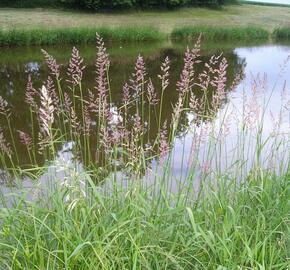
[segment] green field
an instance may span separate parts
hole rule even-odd
[[[47,9],[20,9],[4,8],[0,9],[0,29],[4,30],[11,29],[34,28],[53,28],[76,27],[105,27],[128,26],[152,26],[165,33],[170,34],[174,28],[178,27],[198,25],[231,26],[237,26],[241,27],[246,26],[259,26],[271,31],[278,27],[289,26],[290,8],[248,5],[241,5],[227,6],[220,10],[215,10],[203,8],[185,8],[173,11],[144,11],[140,12],[136,11],[127,13],[107,13],[97,14],[74,11]]]
[[[0,9],[0,47],[7,46],[16,46],[68,44],[93,43],[96,31],[106,40],[133,42],[148,41],[160,41],[168,39],[195,39],[201,32],[206,40],[266,40],[270,38],[287,38],[289,30],[288,18],[290,17],[290,8],[247,5],[231,5],[219,10],[200,8],[187,8],[171,11],[140,11],[117,13],[89,13],[56,9],[10,9],[4,8]]]

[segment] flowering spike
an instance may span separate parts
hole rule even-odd
[[[27,85],[26,87],[25,98],[26,103],[36,112],[37,110],[38,112],[38,106],[35,100],[35,96],[37,96],[39,95],[35,88],[34,89],[33,84],[31,79],[31,75],[29,73]]]
[[[10,147],[10,144],[6,141],[2,128],[0,128],[0,148],[1,152],[5,153],[6,154],[7,154],[10,158],[12,154],[12,151]]]
[[[83,74],[83,69],[84,71],[85,67],[82,63],[83,63],[83,58],[81,58],[79,52],[77,48],[73,47],[70,62],[69,60],[69,64],[67,74],[70,77],[68,78],[70,79],[66,80],[74,86],[78,85],[81,82]]]
[[[58,78],[59,80],[60,72],[60,65],[58,65],[55,59],[44,50],[43,49],[41,50],[44,55],[46,62],[50,70],[51,74],[55,76],[57,80]]]
[[[169,83],[169,79],[167,78],[169,78],[170,62],[169,57],[167,56],[164,61],[161,65],[161,70],[162,74],[158,75],[158,77],[161,81],[162,85],[162,89],[164,90],[168,87]]]
[[[31,150],[32,148],[32,139],[29,134],[26,133],[22,131],[18,130],[17,132],[18,132],[20,140],[21,143],[26,146],[28,150]]]
[[[158,101],[157,93],[156,92],[154,88],[154,86],[150,78],[147,88],[147,96],[149,104],[154,106],[157,105]]]
[[[41,129],[42,133],[43,133],[48,136],[50,133],[50,129],[54,121],[54,110],[55,110],[51,97],[48,92],[46,87],[44,86],[42,86],[40,93],[40,103],[41,101],[39,112],[39,117]]]

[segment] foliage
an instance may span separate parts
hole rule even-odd
[[[216,6],[231,2],[236,2],[236,0],[172,0],[110,0],[55,0],[49,1],[51,0],[5,0],[1,2],[0,6],[23,7],[43,7],[56,6],[75,7],[88,9],[97,11],[100,10],[126,9],[131,8],[174,8],[184,6],[197,5],[212,6]]]
[[[290,39],[290,27],[279,27],[281,28],[277,28],[275,29],[273,34],[275,38],[280,39]]]
[[[278,177],[262,173],[257,179],[251,178],[235,190],[232,185],[221,182],[216,190],[209,190],[197,201],[178,201],[178,195],[166,194],[153,197],[149,189],[139,188],[132,181],[126,193],[120,187],[113,190],[109,197],[91,181],[90,195],[78,198],[77,200],[65,203],[64,201],[68,193],[66,189],[55,191],[47,201],[32,202],[28,204],[21,198],[13,208],[1,208],[0,213],[1,226],[0,235],[0,264],[8,269],[136,269],[247,269],[258,269],[262,266],[266,269],[287,269],[289,262],[290,228],[289,223],[290,203],[289,205],[290,188],[289,175]]]
[[[0,46],[15,46],[38,45],[68,44],[79,44],[94,43],[95,41],[96,32],[100,33],[106,41],[110,41],[111,40],[124,42],[155,41],[163,39],[163,35],[156,29],[147,27],[118,27],[116,28],[73,28],[41,29],[32,29],[28,30],[18,29],[8,31],[0,30]]]
[[[0,2],[0,6],[5,7],[15,7],[22,8],[41,7],[55,7],[63,5],[63,0],[1,0]],[[72,0],[71,3],[72,3],[76,0]]]
[[[195,39],[201,34],[207,40],[243,40],[264,39],[268,39],[269,35],[268,31],[260,27],[218,27],[196,26],[187,26],[185,27],[177,28],[173,30],[171,37],[174,39]]]
[[[134,42],[147,41],[161,41],[165,39],[166,35],[151,27],[120,27],[110,28],[106,27],[98,28],[86,28],[66,28],[44,29],[24,29],[0,30],[0,47],[9,46],[47,45],[62,44],[81,44],[94,43],[95,39],[95,33],[97,32],[101,34],[103,38],[107,41]],[[270,36],[268,32],[262,28],[254,27],[204,27],[199,26],[195,27],[184,27],[174,29],[171,35],[171,39],[196,39],[201,33],[205,40],[234,40],[255,40],[266,39]],[[277,37],[281,36],[282,31],[287,32],[287,31],[281,29],[275,32]]]

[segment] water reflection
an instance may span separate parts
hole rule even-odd
[[[112,108],[122,106],[122,87],[129,79],[134,69],[134,63],[139,51],[144,57],[148,74],[157,90],[160,89],[160,83],[156,76],[160,71],[160,64],[167,55],[171,59],[170,86],[166,91],[161,122],[171,118],[173,111],[173,106],[178,100],[178,94],[176,90],[176,84],[183,66],[183,60],[184,46],[160,45],[151,47],[131,48],[125,51],[126,45],[116,47],[112,46],[110,50],[111,55],[110,74],[111,79],[110,83]],[[40,88],[43,82],[47,80],[48,71],[38,47],[31,49],[9,49],[0,55],[0,94],[11,104],[13,113],[13,132],[18,138],[18,131],[30,132],[31,128],[30,111],[24,102],[28,73],[32,76],[36,88]],[[227,71],[227,91],[232,91],[231,86],[239,73],[241,79],[234,95],[230,92],[233,103],[233,110],[240,110],[242,105],[242,96],[245,91],[251,91],[250,80],[255,73],[268,74],[267,82],[278,88],[282,86],[276,84],[276,80],[281,82],[289,76],[289,68],[280,72],[280,66],[288,56],[290,46],[278,46],[271,45],[247,48],[225,48],[224,53],[229,65]],[[184,159],[189,163],[192,146],[192,137],[194,135],[189,128],[193,118],[197,122],[196,115],[188,114],[182,114],[181,123],[178,127],[177,137],[175,143],[175,155],[174,172],[178,175],[182,175]],[[79,50],[84,54],[86,67],[83,78],[83,89],[94,90],[95,80],[95,47],[86,47]],[[63,72],[62,77],[66,80],[67,63],[70,55],[70,48],[46,48],[50,54],[54,55],[62,67]],[[202,51],[201,63],[195,66],[197,74],[201,73],[213,53],[218,54],[223,51],[222,47],[216,46]],[[25,148],[20,142],[16,142],[19,155],[20,166],[26,167],[31,163]],[[90,155],[96,164],[101,163],[104,157],[93,147],[96,141],[96,134],[90,138],[91,151]],[[220,113],[213,110],[210,105],[214,93],[209,91],[206,96],[209,103],[207,110],[208,118],[198,119],[201,126],[205,120],[213,119],[213,115]],[[157,122],[152,122],[148,131],[148,138],[144,143],[153,143],[156,139],[158,132]],[[274,112],[278,108],[280,92],[273,91],[273,100],[269,107]],[[154,119],[156,112],[147,105],[144,112],[146,121],[150,118]],[[40,154],[36,156],[38,165],[42,166],[45,162],[45,157]],[[219,110],[223,111],[228,100],[226,96]],[[200,90],[194,94],[201,100],[204,95]],[[89,165],[82,158],[81,162],[85,167]],[[34,127],[36,135],[39,127]],[[84,152],[78,158],[85,157]],[[59,145],[60,152],[64,145]],[[90,92],[85,92],[87,98]],[[78,116],[82,116],[76,110]],[[5,125],[3,120],[1,126]]]
[[[28,74],[32,75],[32,79],[35,83],[35,89],[40,88],[43,82],[47,80],[47,75],[49,72],[43,60],[34,61],[41,56],[41,52],[37,52],[33,54],[29,62],[20,58],[18,63],[12,55],[14,51],[11,52],[12,63],[9,63],[9,57],[5,56],[5,63],[2,63],[0,70],[1,91],[0,95],[7,100],[12,107],[13,115],[13,133],[18,137],[17,131],[23,131],[29,133],[31,129],[31,121],[29,108],[23,102],[25,98],[25,91]],[[160,83],[156,76],[160,71],[160,64],[167,55],[170,59],[171,63],[170,80],[170,86],[166,91],[164,98],[164,102],[161,122],[163,123],[167,118],[169,122],[173,111],[173,105],[178,101],[178,93],[176,90],[176,82],[178,81],[183,65],[183,60],[184,48],[180,49],[176,48],[161,48],[153,53],[149,50],[149,54],[145,49],[145,61],[148,74],[155,86],[156,90],[160,89]],[[126,81],[127,83],[134,69],[134,64],[136,56],[133,49],[132,55],[124,57],[122,48],[118,51],[120,54],[116,53],[112,48],[113,56],[111,56],[110,73],[111,80],[110,82],[112,107],[122,105],[122,87]],[[235,52],[228,50],[224,54],[228,61],[229,67],[227,73],[227,88],[229,88],[237,74],[241,74],[242,78],[245,65],[245,59],[237,57]],[[93,56],[95,52],[95,48],[90,47],[85,50],[86,62],[86,68],[83,75],[83,89],[93,90],[95,85],[95,65]],[[63,80],[67,80],[66,76],[67,64],[69,56],[64,53],[65,57],[61,55],[60,49],[48,48],[48,50],[52,55],[56,50],[57,60],[62,65],[63,75],[62,73]],[[24,146],[16,142],[20,155],[18,158],[21,166],[28,165],[30,161]],[[205,63],[209,61],[211,51],[202,51],[201,62],[195,67],[197,75],[202,72]],[[158,131],[157,122],[151,121],[150,128],[148,135],[148,142],[153,143],[156,138]],[[149,118],[154,119],[156,112],[147,105],[144,110],[146,122]],[[187,122],[186,117],[183,117],[177,134],[183,133],[186,128]],[[100,157],[96,153],[96,149],[92,148],[91,156],[97,163]],[[37,162],[41,167],[45,160],[41,155],[37,155]],[[194,93],[198,98],[202,98],[203,93],[201,91]],[[209,91],[207,97],[209,101],[212,99],[213,92]],[[91,137],[91,145],[94,145],[96,138]],[[25,57],[18,52],[19,56]],[[129,112],[134,115],[133,111]],[[88,96],[88,92],[84,95]],[[35,51],[40,49],[35,48]],[[208,111],[211,111],[209,106]],[[76,116],[81,117],[81,115]]]
[[[184,168],[189,170],[192,163],[193,155],[197,160],[198,165],[194,168],[199,170],[197,174],[205,168],[217,178],[224,172],[231,173],[239,167],[239,177],[246,177],[250,171],[258,164],[263,169],[268,169],[279,174],[288,169],[290,160],[289,144],[290,132],[290,88],[288,83],[290,76],[290,46],[282,45],[266,45],[264,46],[245,48],[243,47],[234,49],[234,53],[240,59],[245,59],[245,64],[244,79],[240,82],[235,90],[229,94],[230,101],[225,108],[221,108],[218,113],[216,118],[210,123],[211,127],[221,127],[223,119],[227,120],[227,136],[226,141],[217,140],[216,148],[209,149],[211,146],[208,142],[210,138],[204,142],[198,153],[194,152],[194,144],[196,136],[201,132],[201,129],[206,129],[208,123],[204,123],[197,130],[196,126],[189,128],[185,136],[176,139],[174,151],[174,160],[172,163],[173,170],[176,174],[177,182],[182,181],[182,176],[187,177],[184,173]],[[242,133],[243,128],[241,124],[249,108],[252,112],[251,117],[256,118],[249,130],[247,134]],[[261,150],[257,140],[263,145]],[[242,149],[245,144],[247,149]],[[261,128],[264,130],[259,134]]]

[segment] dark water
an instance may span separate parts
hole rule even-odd
[[[255,45],[233,44],[205,44],[202,50],[201,62],[196,68],[197,72],[202,71],[204,63],[209,61],[211,56],[222,52],[228,61],[227,80],[228,91],[234,80],[239,73],[240,77],[235,93],[228,93],[228,98],[220,108],[221,111],[230,100],[236,106],[235,111],[242,106],[241,96],[246,93],[251,94],[251,80],[258,74],[263,77],[267,73],[267,84],[270,89],[275,87],[268,109],[277,114],[281,98],[280,92],[285,80],[290,78],[290,70],[288,65],[281,72],[281,67],[290,53],[290,44],[271,44]],[[122,86],[129,81],[130,76],[134,70],[134,65],[137,55],[141,54],[145,60],[148,76],[152,78],[153,83],[158,85],[157,75],[160,71],[160,64],[167,55],[171,61],[170,79],[171,83],[165,94],[163,118],[170,118],[173,112],[172,105],[176,103],[178,98],[176,87],[183,65],[183,59],[185,44],[165,44],[140,44],[132,45],[124,44],[120,45],[108,44],[108,50],[110,54],[110,82],[112,94],[112,103],[119,106],[122,102]],[[28,74],[31,74],[36,88],[40,87],[47,78],[48,70],[39,47],[13,48],[0,50],[0,95],[11,104],[13,113],[13,131],[17,137],[17,130],[29,132],[31,128],[30,121],[30,112],[24,101],[25,91]],[[183,136],[188,128],[188,116],[182,119],[183,124],[179,128],[175,146],[176,158],[174,167],[177,174],[182,170],[185,155],[190,159],[190,142],[185,148],[184,143],[191,138],[190,132]],[[93,89],[95,82],[95,48],[91,46],[80,46],[79,49],[86,65],[83,80],[83,89]],[[57,59],[62,66],[64,80],[71,51],[71,47],[47,47],[46,50]],[[26,166],[29,162],[28,155],[22,145],[18,142],[20,165]],[[151,125],[148,137],[150,141],[155,141],[158,132],[157,126]],[[41,166],[44,161],[42,157],[38,157],[38,162]],[[213,93],[208,92],[209,101]],[[267,124],[268,118],[264,127],[268,128]],[[198,95],[202,96],[202,93],[195,93]],[[2,121],[0,125],[6,125]]]

